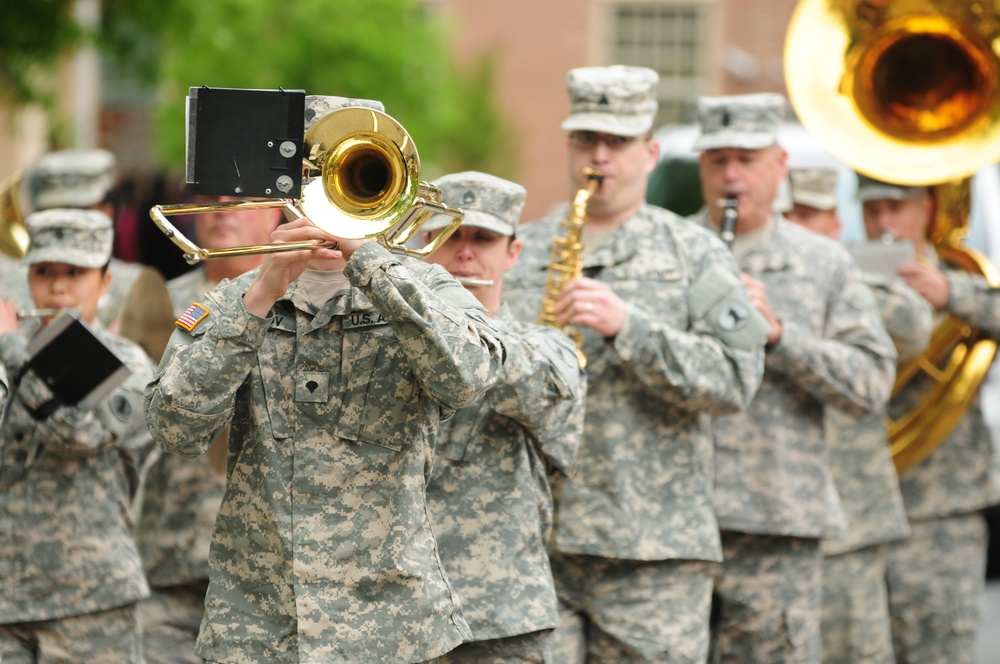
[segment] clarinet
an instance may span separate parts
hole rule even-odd
[[[737,220],[738,208],[738,199],[736,195],[731,194],[718,202],[723,207],[723,218],[720,233],[720,237],[727,248],[731,250],[735,237],[735,229]]]

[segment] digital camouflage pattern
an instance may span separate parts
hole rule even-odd
[[[886,583],[886,545],[876,544],[823,558],[823,591],[820,634],[822,654],[821,661],[831,664],[876,662],[889,663],[894,662]]]
[[[978,393],[972,400],[965,415],[952,432],[931,455],[901,476],[900,485],[908,517],[911,522],[976,511],[1000,502],[1000,456],[996,451],[982,411]],[[990,288],[983,278],[969,273],[944,268],[951,289],[947,311],[976,326],[991,338],[1000,338],[1000,291]],[[911,410],[925,392],[930,380],[922,375],[893,398],[889,411],[893,418]]]
[[[121,607],[53,620],[4,625],[0,625],[0,660],[7,664],[34,664],[47,661],[128,664],[143,662],[141,628],[137,616],[136,604],[132,603]]]
[[[202,659],[195,655],[195,645],[204,611],[204,599],[209,577],[209,548],[216,518],[225,489],[226,453],[229,432],[226,428],[206,454],[189,459],[173,454],[161,454],[147,471],[141,510],[136,526],[136,538],[147,579],[151,587],[151,596],[142,602],[141,609],[146,660],[151,664],[174,662],[200,663]],[[204,268],[197,268],[166,282],[174,307],[174,316],[179,317],[193,302],[197,302],[216,285],[206,279]]]
[[[459,208],[464,212],[462,226],[481,228],[506,236],[514,236],[526,198],[526,189],[519,184],[488,174],[475,171],[468,171],[446,175],[431,182],[441,189],[442,203]],[[423,232],[443,229],[454,220],[448,215],[434,215],[422,227]]]
[[[764,283],[772,310],[782,320],[783,338],[767,352],[764,379],[750,407],[744,412],[714,419],[717,512],[721,529],[750,533],[820,538],[843,536],[847,525],[829,465],[829,454],[824,433],[824,408],[832,407],[857,418],[882,412],[894,382],[896,351],[880,320],[877,304],[851,257],[839,243],[795,225],[776,215],[738,259],[742,269]],[[694,220],[704,226],[710,223],[704,209]]]
[[[86,411],[70,406],[58,407],[49,418],[36,422],[25,407],[36,408],[52,397],[44,381],[29,370],[21,380],[17,398],[12,398],[2,432],[3,458],[0,467],[0,578],[4,578],[4,590],[0,595],[0,624],[57,619],[132,604],[149,593],[133,537],[129,508],[146,458],[153,447],[142,417],[142,392],[154,372],[148,358],[134,344],[95,328],[94,333],[123,360],[133,373],[95,409]],[[15,375],[28,359],[27,342],[41,324],[35,319],[19,333],[0,334],[0,363]]]
[[[822,658],[823,662],[892,662],[893,658],[886,583],[886,556],[884,543],[902,539],[910,533],[896,472],[891,457],[884,411],[862,418],[853,418],[831,408],[826,411],[831,467],[848,522],[847,534],[841,538],[823,540],[823,591],[821,624]],[[920,353],[928,343],[933,327],[933,311],[930,304],[898,278],[889,279],[865,273],[863,277],[875,296],[881,317],[902,363]]]
[[[693,146],[694,150],[699,151],[720,148],[731,148],[754,150],[770,146],[776,142],[779,126],[785,115],[787,100],[779,93],[758,93],[731,96],[711,97],[701,97],[698,102],[698,118],[700,133]]]
[[[621,65],[574,68],[568,72],[566,82],[570,105],[570,114],[561,124],[562,129],[568,131],[585,130],[623,136],[638,136],[647,132],[652,128],[658,108],[656,93],[659,76],[655,70],[645,67]]]
[[[614,339],[606,340],[588,328],[582,329],[588,384],[584,431],[573,476],[559,482],[552,551],[637,560],[692,559],[720,561],[719,535],[712,503],[712,442],[703,415],[733,413],[750,404],[760,379],[763,339],[741,346],[722,341],[714,314],[696,317],[692,309],[705,310],[704,302],[690,302],[691,291],[717,268],[734,277],[736,285],[722,300],[750,308],[749,298],[738,281],[736,264],[718,238],[662,209],[644,205],[599,246],[583,254],[583,273],[610,285],[629,305],[624,327]],[[560,214],[525,226],[519,231],[525,246],[516,265],[505,276],[503,297],[517,319],[538,322],[554,237],[560,233]]]
[[[33,303],[27,283],[27,267],[18,259],[14,259],[0,253],[0,291],[5,299],[11,299],[19,309],[29,309],[33,307]]]
[[[332,662],[421,661],[444,653],[471,636],[453,591],[443,574],[426,513],[425,487],[433,458],[433,442],[441,416],[473,402],[495,382],[505,353],[501,337],[472,296],[439,266],[393,255],[373,241],[357,248],[344,271],[352,286],[317,308],[297,281],[274,307],[270,320],[248,314],[241,298],[256,273],[221,283],[203,302],[211,314],[190,333],[178,328],[147,396],[147,419],[162,449],[190,457],[203,453],[221,428],[231,420],[227,490],[218,517],[210,555],[211,579],[197,653],[205,659],[235,662],[272,661]]]
[[[383,103],[375,100],[360,99],[329,95],[307,95],[305,99],[304,118],[304,128],[308,129],[315,122],[324,116],[333,111],[348,107],[357,107],[368,108],[381,112],[385,111]]]
[[[112,220],[104,212],[67,208],[60,208],[31,213],[25,220],[29,238],[28,249],[22,261],[27,265],[48,262],[63,263],[86,268],[99,268],[104,266],[111,257],[113,240]]]
[[[988,538],[981,510],[1000,501],[1000,461],[982,411],[978,393],[972,400],[964,417],[949,435],[925,460],[905,472],[899,481],[911,528],[910,538],[888,545],[889,594],[894,646],[898,660],[910,664],[941,661],[972,662],[985,582],[985,566]],[[982,330],[988,338],[1000,337],[1000,291],[989,286],[983,277],[942,265],[950,290],[946,311]],[[890,403],[890,414],[897,416],[912,409],[928,386],[928,378],[913,381]],[[935,254],[923,257],[936,264]]]
[[[148,580],[152,587],[170,587],[209,579],[209,548],[215,521],[226,485],[225,468],[214,467],[209,454],[187,459],[173,453],[159,456],[147,473],[141,513],[138,522],[136,535]],[[197,302],[214,286],[204,278],[204,269],[195,269],[171,280],[167,285],[173,301],[175,317],[179,317],[190,304]]]
[[[972,664],[976,661],[975,635],[980,625],[985,579],[987,548],[989,536],[986,521],[980,512],[911,522],[911,534],[908,539],[888,545],[888,587],[894,651],[898,662],[909,664],[936,664],[940,662]],[[982,625],[988,630],[996,625]]]
[[[611,664],[663,664],[705,662],[709,646],[709,615],[711,607],[713,579],[719,563],[690,560],[636,561],[569,554],[556,554],[551,558],[560,604],[560,621],[554,637],[555,662]]]
[[[480,401],[458,411],[441,427],[435,464],[427,492],[428,506],[445,573],[462,600],[463,613],[477,642],[555,628],[557,619],[555,591],[546,546],[552,528],[552,499],[549,482],[549,472],[570,473],[582,431],[586,388],[585,375],[579,367],[573,342],[558,329],[514,321],[504,304],[490,319],[505,332],[507,357],[499,379]]]
[[[814,663],[820,661],[820,629],[822,578],[822,556],[817,539],[723,531],[722,536],[724,561],[721,575],[716,579],[713,612],[716,622],[712,634],[712,652],[708,661],[734,664],[763,662]]]
[[[847,519],[848,528],[845,537],[824,540],[822,548],[825,555],[830,556],[902,538],[908,534],[908,525],[897,476],[891,457],[884,411],[861,418],[853,418],[831,408],[826,411],[826,424],[832,473]],[[901,363],[917,355],[926,347],[933,329],[933,310],[929,303],[898,278],[887,279],[876,275],[864,274],[863,278],[875,297],[881,319],[896,348]]]
[[[41,156],[29,174],[28,185],[33,210],[43,210],[53,208],[89,208],[103,202],[116,185],[114,172],[116,161],[114,154],[104,149],[69,149],[47,153]]]

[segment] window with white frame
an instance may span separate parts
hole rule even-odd
[[[609,35],[612,42],[610,50],[611,61],[618,64],[646,66],[657,71],[660,77],[658,88],[659,110],[656,126],[671,122],[680,122],[692,120],[693,101],[702,93],[705,73],[705,53],[704,34],[707,18],[706,3],[700,2],[670,0],[662,3],[642,2],[618,2],[612,6],[612,28]]]

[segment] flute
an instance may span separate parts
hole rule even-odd
[[[38,308],[34,309],[19,309],[17,312],[17,317],[19,320],[28,319],[50,317],[55,316],[63,312],[77,313],[78,309],[72,308]]]
[[[484,287],[491,286],[495,283],[494,280],[480,279],[468,277],[455,277],[458,282],[464,286],[469,287]]]

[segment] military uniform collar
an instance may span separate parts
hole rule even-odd
[[[581,261],[584,268],[609,266],[624,263],[636,254],[641,243],[647,240],[651,234],[648,230],[651,222],[647,204],[643,203],[635,213],[607,235],[603,243],[592,251],[585,251]]]

